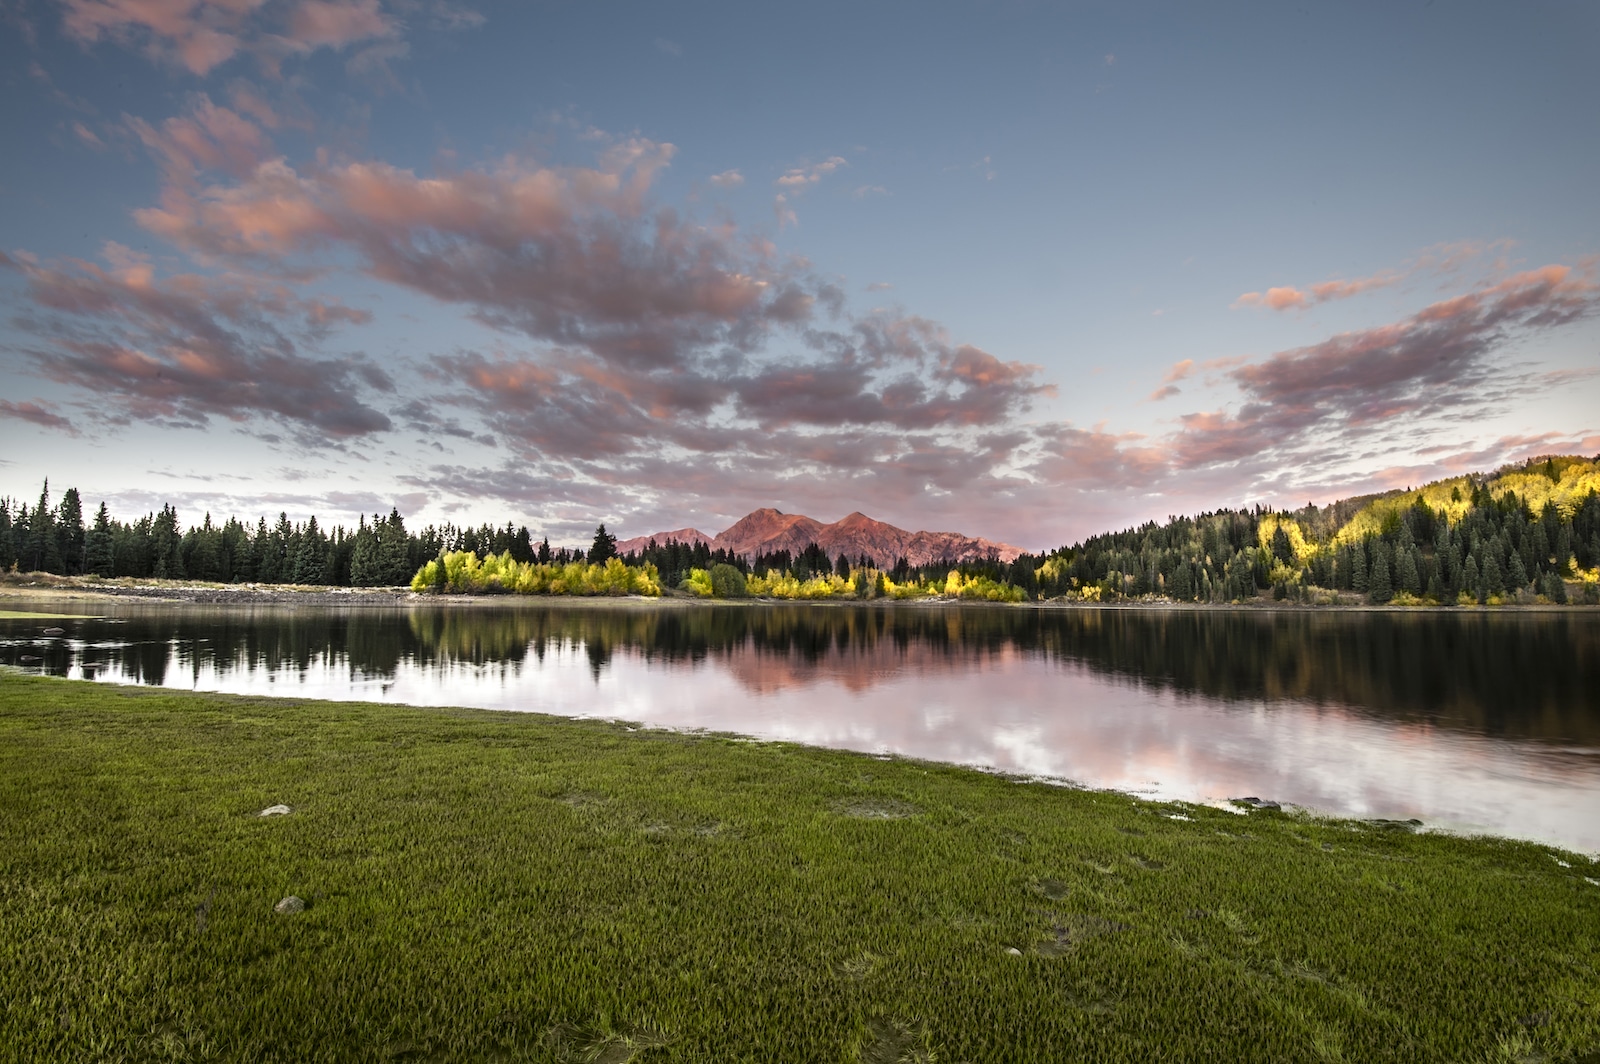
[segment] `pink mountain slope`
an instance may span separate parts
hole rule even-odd
[[[714,537],[708,537],[693,528],[633,538],[617,543],[620,554],[641,549],[652,539],[662,546],[671,538],[681,542],[706,542],[713,550],[724,549],[746,557],[782,550],[797,554],[815,541],[832,559],[843,553],[853,560],[865,555],[886,567],[903,555],[911,565],[926,565],[939,560],[970,560],[995,556],[1002,561],[1011,561],[1023,551],[1018,547],[952,532],[907,531],[856,512],[830,525],[805,516],[785,514],[773,508],[758,509]]]

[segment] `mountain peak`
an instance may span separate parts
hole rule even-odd
[[[652,539],[663,545],[670,537],[681,542],[706,542],[712,550],[722,549],[749,558],[786,549],[796,556],[814,542],[832,558],[842,553],[854,560],[864,555],[885,568],[904,556],[911,565],[925,565],[944,560],[961,561],[992,557],[1009,562],[1023,552],[1018,547],[952,532],[907,531],[856,511],[828,525],[804,515],[787,513],[768,507],[754,510],[712,538],[692,529],[639,537],[617,543],[621,553],[642,549]],[[684,533],[694,533],[692,540]]]

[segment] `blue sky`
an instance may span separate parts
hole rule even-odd
[[[988,4],[479,4],[423,0],[15,0],[4,11],[0,187],[0,493],[32,500],[44,475],[128,516],[171,500],[183,516],[276,513],[341,520],[395,505],[417,520],[521,522],[557,541],[581,539],[598,519],[626,535],[691,525],[713,532],[763,504],[831,520],[857,509],[905,526],[957,530],[1042,549],[1109,526],[1239,502],[1319,502],[1549,452],[1600,452],[1600,227],[1599,10],[1586,4],[1118,5]]]

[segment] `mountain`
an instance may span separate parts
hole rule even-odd
[[[642,550],[652,539],[660,546],[672,538],[680,542],[704,542],[713,550],[723,549],[749,558],[783,549],[797,555],[813,542],[833,558],[843,553],[854,559],[866,554],[881,566],[890,566],[901,556],[917,567],[944,560],[982,559],[994,555],[1007,563],[1023,552],[1021,548],[952,532],[908,531],[856,512],[828,525],[809,517],[766,508],[755,510],[713,538],[691,528],[618,541],[618,553]]]
[[[617,541],[616,548],[618,554],[634,553],[643,550],[652,539],[659,545],[665,545],[669,540],[687,544],[705,543],[709,546],[714,538],[694,528],[684,528],[675,531],[663,532]]]

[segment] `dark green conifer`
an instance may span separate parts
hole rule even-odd
[[[1381,540],[1372,541],[1370,568],[1368,579],[1368,600],[1374,603],[1388,603],[1393,597],[1393,587],[1391,581],[1387,552]]]
[[[93,525],[87,532],[85,538],[84,572],[103,577],[113,576],[114,568],[113,535],[109,515],[106,504],[102,502],[95,516]]]
[[[1529,578],[1521,556],[1518,552],[1512,551],[1509,556],[1508,569],[1508,587],[1513,590],[1519,590],[1527,587],[1529,583]]]
[[[605,525],[601,523],[597,528],[592,546],[588,552],[587,557],[589,564],[602,564],[616,555],[616,537],[606,531]],[[731,597],[721,595],[717,597]]]
[[[78,575],[84,572],[85,529],[80,494],[76,488],[69,488],[64,494],[56,518],[57,551],[61,559],[63,574]]]

